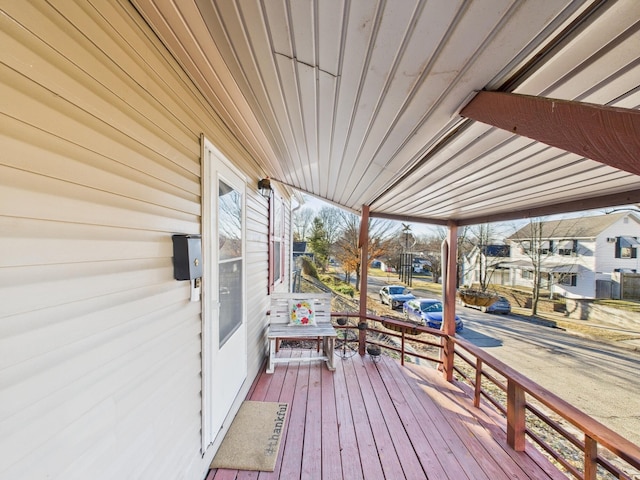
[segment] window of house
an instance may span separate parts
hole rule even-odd
[[[284,217],[285,211],[283,199],[274,192],[270,200],[270,213],[269,217],[270,221],[269,267],[270,271],[269,286],[271,291],[274,286],[282,282],[284,278],[285,254],[285,224]]]
[[[563,240],[558,243],[558,255],[567,256],[571,256],[575,254],[577,250],[577,241],[571,240]]]
[[[617,237],[615,247],[615,258],[637,258],[637,247],[640,243],[635,237]]]
[[[559,279],[559,283],[560,285],[569,286],[576,286],[577,284],[577,275],[575,274],[563,274]]]
[[[523,279],[531,279],[532,277],[532,272],[528,270],[522,270],[522,275],[521,275]]]
[[[619,258],[634,258],[634,249],[630,247],[621,247],[620,250],[620,254]]]
[[[553,252],[553,241],[547,240],[543,241],[541,241],[540,246],[540,253],[544,255],[547,255]]]

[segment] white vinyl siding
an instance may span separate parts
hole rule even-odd
[[[624,258],[616,258],[616,240],[620,237],[636,237],[640,238],[640,225],[635,221],[633,217],[628,217],[628,222],[624,222],[624,218],[609,227],[598,236],[597,243],[596,271],[605,275],[605,278],[610,278],[611,273],[617,270],[633,271],[632,270],[640,271],[640,258],[636,257]]]
[[[211,459],[200,457],[201,399],[201,303],[189,301],[189,283],[173,280],[172,233],[201,234],[200,136],[202,132],[252,177],[259,177],[246,153],[237,145],[210,107],[128,2],[14,2],[2,2],[0,88],[2,126],[0,166],[0,433],[0,479],[112,479],[121,478],[202,479]],[[248,187],[247,210],[247,254],[249,341],[249,373],[245,393],[264,358],[263,334],[267,301],[267,258],[266,202]]]

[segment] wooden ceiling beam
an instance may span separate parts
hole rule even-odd
[[[512,132],[579,155],[624,171],[640,175],[640,111],[636,110],[590,104],[581,102],[561,100],[509,93],[481,91],[459,112],[462,117],[468,118]]]

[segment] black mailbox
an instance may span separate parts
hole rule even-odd
[[[202,277],[202,258],[201,237],[198,235],[173,235],[173,248],[174,276],[176,280],[190,280]]]

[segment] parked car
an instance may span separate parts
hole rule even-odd
[[[442,321],[443,309],[442,301],[431,299],[418,298],[405,302],[403,306],[403,311],[407,320],[417,323],[425,325],[431,328],[440,329]],[[456,314],[455,319],[455,331],[460,333],[463,329],[463,322]]]
[[[489,313],[493,313],[508,314],[511,312],[511,306],[509,300],[503,296],[499,296],[497,301],[490,305],[486,307],[481,307],[481,311]]]
[[[415,296],[408,291],[403,285],[389,285],[381,288],[379,294],[381,303],[389,305],[393,309],[401,308],[404,303],[409,300],[415,299]]]

